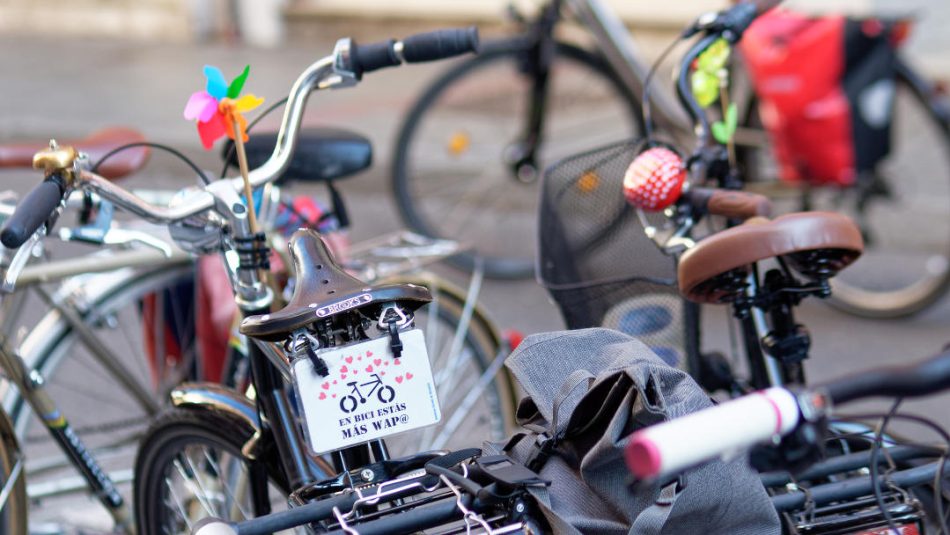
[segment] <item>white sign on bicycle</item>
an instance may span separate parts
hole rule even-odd
[[[297,360],[293,367],[298,396],[302,403],[310,445],[314,452],[320,454],[437,423],[442,417],[422,330],[415,329],[399,335],[404,347],[400,358],[393,358],[388,336],[340,348],[317,352],[328,366],[329,374],[324,377],[316,372],[311,361],[305,358]]]

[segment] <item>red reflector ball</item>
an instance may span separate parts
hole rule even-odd
[[[624,177],[624,194],[628,202],[634,206],[649,211],[660,211],[671,205],[679,198],[687,176],[682,160],[674,151],[661,147],[654,147],[640,154],[629,166]]]

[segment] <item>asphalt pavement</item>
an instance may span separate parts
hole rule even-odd
[[[247,63],[252,70],[245,89],[273,102],[285,94],[299,72],[316,59],[331,52],[334,40],[353,28],[323,25],[317,38],[272,51],[225,45],[159,45],[97,40],[63,41],[0,37],[0,141],[79,137],[107,125],[127,125],[140,129],[149,139],[178,147],[206,168],[219,169],[217,154],[202,151],[193,125],[180,116],[189,94],[204,87],[203,64],[217,65],[230,77]],[[354,241],[401,227],[390,195],[388,169],[393,140],[402,115],[423,87],[444,67],[432,64],[392,69],[368,75],[357,88],[312,95],[304,124],[343,126],[368,136],[375,146],[374,166],[365,173],[340,185],[351,207]],[[937,352],[950,341],[950,297],[928,310],[910,319],[885,321],[867,320],[845,315],[817,301],[802,305],[798,319],[812,331],[813,351],[807,365],[808,376],[817,381],[875,365],[908,362]],[[560,316],[544,290],[532,280],[516,281],[487,281],[481,295],[484,306],[501,327],[528,334],[563,328]],[[155,154],[147,171],[123,183],[130,186],[177,188],[195,183],[186,168],[169,157]],[[729,351],[730,345],[725,309],[709,308],[704,315],[704,347]],[[949,395],[906,404],[915,411],[950,427]],[[0,174],[4,188],[26,191],[38,178],[34,172],[11,171]],[[358,29],[360,38],[389,37],[386,28]],[[464,274],[446,268],[445,273],[464,284]],[[67,502],[66,507],[89,510],[87,502]],[[276,125],[279,116],[275,114],[265,124]]]

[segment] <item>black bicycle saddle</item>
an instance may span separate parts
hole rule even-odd
[[[243,321],[240,328],[241,333],[251,337],[271,341],[283,340],[288,334],[313,322],[355,309],[370,309],[363,312],[372,317],[378,315],[381,303],[395,302],[409,310],[414,310],[432,300],[427,288],[411,284],[369,285],[350,275],[337,263],[317,232],[307,229],[300,229],[292,235],[289,247],[294,266],[297,282],[291,299],[283,309],[269,314],[250,316]]]
[[[365,137],[349,131],[333,128],[309,128],[300,130],[297,145],[288,168],[276,181],[297,180],[316,182],[340,179],[354,174],[369,167],[372,162],[372,146]],[[270,158],[276,144],[277,132],[251,134],[245,148],[249,167],[253,169],[261,166]],[[222,157],[227,157],[230,164],[237,167],[237,156],[231,148],[233,141],[224,146]]]

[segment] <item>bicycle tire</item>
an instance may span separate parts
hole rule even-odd
[[[280,469],[275,462],[248,459],[242,452],[242,446],[252,435],[249,430],[241,427],[214,412],[172,407],[155,420],[142,440],[135,464],[133,502],[138,533],[189,533],[194,522],[205,516],[214,516],[228,520],[240,520],[270,512],[271,493],[285,498],[289,491]],[[185,490],[201,492],[205,497],[189,496],[197,502],[198,507],[184,507],[180,500],[175,513],[185,521],[187,531],[168,531],[166,522],[170,519],[168,498],[178,500],[182,497],[170,487],[176,476],[171,470],[177,460],[175,471],[181,479],[199,474],[198,467],[208,469],[203,478],[195,477]],[[247,470],[237,475],[246,477],[240,484],[249,482],[250,500],[242,505],[233,503],[239,501],[242,486],[235,490],[219,477],[213,477],[225,473],[234,476],[232,471],[219,469],[230,458],[238,462],[237,467]],[[195,463],[188,453],[189,447],[200,446],[218,448],[215,455],[204,449],[205,461]],[[205,494],[205,487],[214,484],[212,480],[222,484],[223,492]],[[211,505],[220,502],[231,506],[209,510]],[[239,512],[243,518],[233,518],[229,513]],[[181,470],[182,464],[187,464],[187,470]],[[188,515],[197,512],[197,518]]]
[[[432,159],[437,145],[420,141],[429,122],[437,113],[441,116],[439,105],[447,102],[452,92],[463,93],[462,107],[475,108],[468,118],[487,118],[487,135],[494,141],[509,142],[500,126],[506,119],[515,119],[512,140],[521,129],[517,124],[524,121],[524,113],[507,113],[505,108],[492,118],[491,107],[527,101],[530,85],[513,89],[515,94],[523,94],[522,98],[494,98],[475,87],[475,93],[485,95],[485,101],[474,105],[471,95],[465,95],[463,84],[475,78],[490,82],[496,96],[503,80],[519,81],[518,65],[530,49],[530,42],[522,37],[484,46],[480,55],[455,65],[432,83],[411,108],[399,131],[391,172],[392,186],[400,216],[411,229],[428,236],[455,239],[473,247],[473,251],[457,255],[451,260],[456,266],[471,270],[481,255],[486,276],[501,279],[527,278],[533,276],[536,235],[537,194],[534,183],[521,183],[514,177],[504,181],[505,187],[493,187],[491,181],[503,173],[483,173],[485,165],[504,167],[505,150],[511,146],[495,149],[486,156],[470,158],[470,163],[478,172],[478,181],[469,180],[457,161],[446,171],[436,170],[435,178],[443,190],[447,181],[454,181],[455,187],[467,180],[466,195],[476,192],[481,196],[492,193],[494,200],[517,201],[519,209],[510,211],[519,221],[515,224],[504,224],[504,210],[487,214],[490,205],[470,202],[469,215],[478,212],[478,225],[456,223],[457,232],[447,228],[447,219],[433,216],[432,209],[438,209],[437,189],[417,184],[425,178],[420,176],[417,153]],[[547,163],[621,137],[633,137],[638,134],[642,123],[638,101],[601,57],[569,44],[556,41],[550,92],[545,113],[545,142],[539,172]],[[593,127],[581,125],[581,135],[554,136],[550,125],[559,121],[560,113],[568,107],[558,93],[558,79],[566,80],[570,68],[583,71],[584,103],[584,120],[594,121]],[[597,97],[597,86],[606,99],[614,100],[596,115],[591,104]],[[450,199],[446,212],[461,218],[467,214],[457,208],[465,199],[464,194],[454,205]],[[621,128],[622,134],[602,131],[615,127],[619,117],[629,117]],[[491,76],[490,68],[514,69],[514,74]],[[450,144],[469,136],[461,130],[453,134]],[[551,147],[560,140],[574,143],[568,147]],[[508,251],[498,252],[491,249],[507,242]],[[487,233],[483,227],[492,223],[496,231]],[[564,125],[573,128],[578,127],[565,120]],[[450,118],[446,123],[454,125],[459,122]],[[483,152],[480,145],[475,147],[475,153]],[[466,127],[478,127],[473,121]],[[559,78],[558,69],[566,74]],[[470,139],[463,144],[472,147]],[[467,147],[464,155],[472,154]]]
[[[786,187],[764,192],[776,199],[777,212],[821,209],[846,213],[859,223],[867,239],[863,257],[831,280],[833,293],[828,303],[841,311],[861,317],[886,319],[910,316],[929,308],[944,296],[950,288],[950,197],[950,125],[946,116],[931,99],[933,95],[916,74],[902,63],[896,79],[891,152],[875,169],[884,175],[881,184],[890,191],[890,198],[872,198],[867,212],[857,210],[857,189],[820,186],[799,192],[800,196],[784,203],[776,194]],[[770,163],[760,161],[757,165],[768,167]]]
[[[131,473],[133,452],[138,438],[155,415],[136,405],[131,394],[115,384],[114,378],[78,340],[78,336],[56,310],[49,310],[26,337],[19,349],[27,367],[39,371],[44,377],[47,390],[78,435],[104,468],[121,482]],[[71,280],[71,288],[79,293],[67,292],[73,299],[84,296],[84,288],[94,293],[82,308],[81,316],[86,324],[123,359],[122,364],[132,373],[159,405],[167,402],[166,390],[179,383],[178,370],[168,369],[169,379],[156,388],[147,382],[155,376],[141,357],[143,348],[129,331],[144,330],[138,314],[142,297],[173,288],[194,278],[193,263],[177,262],[142,271],[129,268],[108,274],[81,276]],[[9,392],[4,401],[24,448],[30,451],[30,464],[26,474],[32,484],[37,482],[69,480],[76,473],[65,455],[18,392]],[[54,513],[43,507],[44,515],[55,515],[39,521],[70,522],[64,515],[70,514],[65,507]],[[126,336],[119,337],[116,332],[124,327]],[[54,499],[61,491],[51,491],[49,498]],[[180,348],[183,354],[193,354],[189,348]],[[30,500],[38,505],[42,500]],[[108,281],[103,287],[96,284]]]
[[[919,225],[909,224],[905,236],[910,237],[924,229],[932,230],[939,227],[943,235],[930,239],[939,252],[929,257],[926,263],[936,263],[941,273],[915,282],[910,286],[887,292],[865,291],[848,284],[849,271],[832,280],[833,295],[829,303],[841,310],[857,316],[873,318],[896,318],[909,316],[925,310],[941,299],[950,287],[950,199],[950,127],[945,111],[941,113],[930,99],[934,94],[919,89],[910,79],[921,79],[904,65],[897,78],[897,106],[903,93],[918,110],[926,123],[924,127],[904,130],[904,136],[895,130],[895,150],[900,151],[908,146],[900,143],[925,146],[929,143],[920,140],[929,133],[935,137],[932,149],[943,154],[936,166],[930,165],[916,173],[897,171],[887,171],[888,187],[913,189],[942,205],[929,218],[930,211],[917,218]],[[895,109],[894,116],[898,128],[902,118],[910,115],[907,110]],[[927,186],[908,184],[912,177],[930,177],[922,184]],[[893,212],[894,204],[885,202],[882,206]],[[899,157],[916,163],[915,158],[901,154]],[[908,207],[911,212],[917,212],[917,205]],[[876,254],[871,243],[870,254]]]

